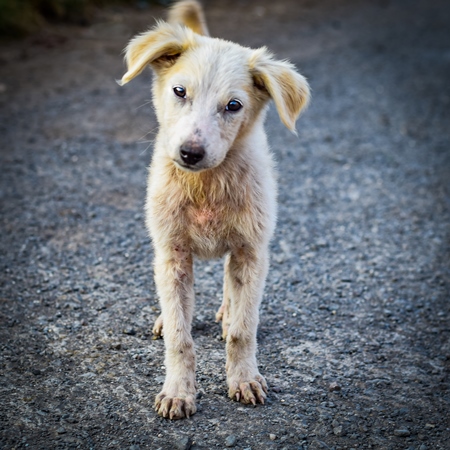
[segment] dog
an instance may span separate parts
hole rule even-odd
[[[195,351],[191,331],[194,304],[193,275],[193,256],[205,259],[225,256],[223,302],[215,318],[222,321],[223,336],[226,341],[226,369],[229,398],[245,404],[263,404],[268,392],[267,383],[258,370],[256,356],[256,335],[259,318],[259,310],[269,263],[269,244],[276,222],[276,183],[274,165],[264,129],[264,121],[269,100],[273,99],[281,120],[287,128],[295,133],[295,123],[301,111],[309,102],[310,90],[306,80],[291,63],[274,59],[266,48],[250,49],[228,41],[210,37],[201,6],[195,1],[180,1],[170,10],[167,22],[159,21],[154,28],[133,38],[125,49],[127,70],[119,84],[125,85],[150,65],[154,74],[152,92],[159,127],[149,172],[146,206],[146,222],[154,247],[154,276],[162,312],[152,331],[158,337],[164,332],[166,378],[162,389],[155,399],[155,409],[161,416],[171,419],[187,418],[196,412]]]

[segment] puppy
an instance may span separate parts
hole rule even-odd
[[[160,336],[164,327],[166,379],[162,391],[156,396],[155,409],[161,416],[172,419],[188,417],[196,412],[195,352],[191,331],[194,304],[193,275],[193,257],[214,258],[225,256],[223,302],[215,318],[222,321],[227,354],[226,371],[230,398],[245,404],[264,403],[268,391],[266,381],[258,370],[256,358],[258,311],[263,292],[269,259],[268,249],[276,219],[276,184],[272,159],[263,127],[267,104],[272,98],[283,123],[294,133],[296,118],[309,101],[309,88],[306,81],[289,62],[275,60],[266,48],[252,49],[209,36],[200,5],[194,1],[181,1],[171,9],[168,22],[158,22],[154,28],[133,38],[126,48],[127,71],[119,84],[128,83],[148,66],[154,71],[153,100],[159,126],[149,173],[146,207],[146,221],[154,246],[154,275],[162,311],[152,332]]]

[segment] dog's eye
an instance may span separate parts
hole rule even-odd
[[[235,99],[232,99],[226,106],[226,111],[236,112],[237,111],[241,109],[243,105],[242,104],[239,100]]]
[[[182,86],[181,86],[178,85],[173,87],[174,94],[181,98],[186,98],[186,89]]]

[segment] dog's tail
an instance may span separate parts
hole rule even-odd
[[[168,22],[174,24],[182,24],[189,28],[198,34],[209,36],[209,33],[201,4],[195,0],[183,0],[178,2],[169,10],[168,17]]]

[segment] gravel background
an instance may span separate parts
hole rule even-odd
[[[215,2],[207,2],[206,13],[212,34],[255,47],[266,45],[280,57],[292,60],[308,78],[313,90],[313,102],[298,124],[298,139],[283,128],[273,108],[268,115],[267,129],[280,172],[279,222],[272,246],[272,262],[263,304],[259,334],[259,364],[271,388],[266,406],[245,407],[227,399],[224,344],[213,315],[220,304],[222,271],[220,261],[196,263],[197,304],[193,330],[198,355],[199,411],[189,420],[171,422],[158,417],[151,408],[164,376],[162,340],[152,340],[150,329],[159,312],[151,270],[152,252],[143,221],[146,172],[156,125],[149,101],[149,71],[122,89],[114,82],[125,72],[120,52],[134,33],[143,30],[164,13],[161,7],[101,10],[91,27],[52,26],[26,40],[0,43],[0,85],[1,205],[0,265],[1,307],[0,447],[43,449],[204,449],[233,447],[237,449],[448,449],[450,440],[449,344],[450,104],[450,8],[446,1],[245,1]]]

